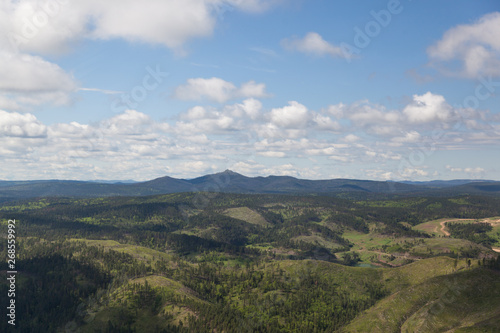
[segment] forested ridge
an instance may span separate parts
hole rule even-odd
[[[0,181],[0,202],[7,201],[18,198],[33,198],[45,196],[69,196],[88,197],[141,196],[177,193],[210,191],[224,193],[271,194],[324,195],[354,199],[374,199],[422,196],[447,197],[457,195],[478,195],[498,197],[500,193],[500,182],[488,180],[467,180],[420,182],[403,182],[350,179],[334,179],[316,180],[300,179],[288,176],[248,177],[229,170],[214,174],[210,174],[191,179],[178,179],[167,176],[147,181],[127,183],[119,182],[104,182],[55,180],[13,181]]]

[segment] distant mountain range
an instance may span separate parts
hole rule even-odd
[[[474,179],[476,180],[468,179],[458,179],[456,180],[444,180],[422,181],[401,181],[401,182],[406,184],[417,185],[433,187],[449,187],[468,184],[469,183],[480,183],[495,182],[497,181],[489,180],[480,180]]]
[[[167,176],[144,182],[82,181],[49,180],[33,181],[0,181],[0,201],[36,197],[60,196],[71,197],[130,196],[141,196],[185,192],[196,192],[200,191],[213,192],[270,194],[333,195],[338,196],[375,198],[397,196],[426,196],[475,195],[500,195],[500,182],[488,180],[461,180],[417,182],[405,181],[400,182],[347,179],[313,180],[300,179],[288,176],[248,177],[229,170],[219,173],[207,175],[192,179],[178,179]]]

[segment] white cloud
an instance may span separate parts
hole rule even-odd
[[[403,112],[411,123],[424,123],[434,121],[441,121],[445,122],[449,120],[452,115],[452,107],[448,104],[443,96],[430,93],[432,92],[428,92],[423,95],[413,95],[413,102],[404,108]]]
[[[253,98],[244,100],[241,104],[236,104],[225,107],[225,110],[231,115],[235,117],[242,117],[246,116],[253,120],[257,119],[261,115],[262,105],[260,101]]]
[[[480,167],[475,167],[477,168],[466,168],[463,170],[467,173],[472,174],[480,174],[485,172],[485,169],[484,169]]]
[[[336,105],[330,105],[326,110],[326,112],[332,115],[337,118],[341,118],[344,117],[347,107],[345,104],[341,103],[340,103]]]
[[[23,54],[13,54],[5,52],[0,52],[0,107],[11,109],[21,109],[35,105],[39,105],[47,103],[60,104],[67,104],[70,100],[70,94],[74,92],[77,86],[76,82],[72,76],[68,74],[58,66],[39,57]]]
[[[424,177],[429,175],[429,173],[422,168],[414,167],[415,168],[412,167],[408,168],[404,168],[400,174],[398,175],[404,179],[413,179],[416,177]]]
[[[349,119],[354,123],[359,126],[371,126],[375,124],[380,124],[387,125],[396,124],[402,121],[401,114],[396,111],[387,111],[384,106],[378,105],[372,105],[364,101],[354,103],[348,108],[348,112],[344,116]]]
[[[23,114],[12,112],[13,113],[0,110],[0,137],[13,137],[34,138],[45,137],[47,134],[47,127],[37,120],[35,116],[31,114]]]
[[[270,167],[263,170],[267,174],[281,176],[288,176],[297,177],[299,174],[293,164],[288,163],[290,164],[286,164]]]
[[[236,172],[246,175],[253,175],[259,172],[259,170],[260,170],[266,167],[262,164],[257,163],[254,161],[238,161],[230,166],[230,169]]]
[[[0,41],[0,45],[16,50],[48,54],[66,52],[72,44],[82,38],[101,39],[105,40],[117,38],[129,41],[163,45],[174,50],[181,51],[183,46],[189,39],[212,36],[218,17],[224,9],[237,10],[247,12],[263,12],[279,1],[244,0],[145,0],[140,2],[133,0],[89,0],[85,1],[75,0],[5,0],[0,5],[0,26],[2,31],[8,32]]]
[[[365,170],[365,172],[368,176],[369,178],[374,179],[384,180],[385,181],[394,179],[393,178],[393,174],[394,173],[379,169],[367,169],[369,170]]]
[[[272,140],[265,138],[255,143],[254,147],[258,152],[273,151],[279,151],[288,152],[296,150],[302,150],[305,148],[309,147],[309,140],[304,138],[300,141],[293,139],[284,139],[277,141]]]
[[[196,134],[194,135],[198,135],[204,133],[211,134],[220,133],[225,131],[229,131],[234,129],[234,121],[232,118],[222,115],[220,117],[211,119],[207,118],[188,122],[180,121],[182,122],[177,122],[174,131],[179,135],[186,136]]]
[[[308,109],[303,105],[295,101],[291,101],[288,106],[280,108],[275,108],[271,110],[270,117],[271,123],[279,127],[282,127],[288,129],[295,129],[302,128],[306,126],[310,116]]]
[[[334,45],[324,40],[321,35],[315,32],[309,32],[304,38],[300,38],[294,37],[290,39],[284,39],[281,44],[287,49],[304,53],[319,56],[329,55],[333,57],[344,57],[345,55],[340,47]]]
[[[431,60],[446,74],[452,76],[457,75],[470,78],[475,78],[486,75],[496,76],[500,76],[500,40],[499,36],[500,26],[500,12],[494,12],[483,16],[476,22],[472,24],[460,25],[450,29],[445,33],[440,41],[428,48],[427,52]],[[460,68],[456,68],[452,66],[457,60],[460,64]]]
[[[268,95],[265,91],[265,84],[258,84],[253,81],[245,82],[239,89],[232,83],[216,77],[213,77],[208,79],[198,78],[188,79],[186,84],[177,87],[174,93],[174,97],[183,100],[197,100],[208,99],[220,103],[224,103],[231,99],[257,97],[256,98],[268,97]]]
[[[240,9],[245,11],[259,13],[257,12],[262,12],[267,10],[279,3],[284,2],[284,0],[226,0],[227,3]]]
[[[209,79],[198,78],[192,79],[188,79],[187,84],[177,87],[174,94],[175,97],[182,100],[199,100],[206,98],[221,103],[229,100],[237,89],[235,85],[222,79],[213,77]]]
[[[315,149],[310,149],[306,150],[306,154],[311,155],[326,155],[328,156],[333,155],[337,153],[337,149],[336,151],[335,147],[325,147],[327,148]]]
[[[165,1],[153,0],[139,2],[131,0],[112,0],[110,1],[92,1],[91,7],[81,6],[83,12],[95,12],[94,20],[95,28],[90,31],[90,37],[102,39],[122,38],[134,42],[144,42],[154,44],[160,44],[175,49],[180,47],[189,39],[199,37],[206,37],[212,34],[215,24],[215,19],[211,13],[211,9],[207,1],[191,0],[169,0]]]
[[[310,129],[306,128],[300,129],[296,129],[290,128],[292,129],[282,128],[277,126],[271,123],[266,123],[254,126],[255,132],[258,138],[262,138],[276,140],[296,139],[303,138],[307,137]]]
[[[366,151],[366,155],[371,156],[369,157],[374,157],[378,154],[376,152],[372,151]]]
[[[201,175],[202,174],[209,172],[214,170],[216,168],[212,165],[209,165],[209,164],[203,161],[188,161],[190,162],[186,162],[180,163],[179,167],[182,169],[186,170],[190,170],[190,172],[193,172]]]
[[[316,168],[302,168],[298,166],[289,163],[286,164],[278,165],[265,168],[260,172],[270,175],[285,176],[289,176],[299,178],[318,178],[319,174]]]
[[[283,152],[271,151],[267,151],[263,152],[258,152],[257,155],[264,156],[264,157],[279,158],[285,157],[287,155]]]
[[[468,176],[473,176],[480,175],[485,173],[485,169],[480,167],[469,167],[463,168],[457,167],[453,167],[449,165],[448,164],[445,168],[451,172],[456,173],[466,173],[470,175]]]
[[[180,119],[172,130],[181,135],[208,134],[221,133],[246,129],[252,129],[255,120],[260,116],[260,112],[262,105],[259,100],[251,99],[247,99],[240,103],[224,106],[221,110],[199,106],[195,106],[184,113],[180,114]]]
[[[351,161],[351,159],[347,156],[339,156],[331,155],[333,156],[329,156],[328,159],[333,160],[339,162],[346,163]]]
[[[331,131],[337,131],[341,130],[342,126],[337,122],[339,121],[332,120],[330,117],[319,114],[315,114],[313,120],[317,125],[318,129],[322,130]]]
[[[412,143],[417,142],[421,140],[421,134],[416,131],[411,131],[406,133],[405,134],[405,135],[401,137],[395,137],[391,139],[391,141],[401,143]]]
[[[150,117],[143,113],[133,110],[127,110],[123,113],[115,116],[109,119],[102,122],[103,127],[105,127],[107,132],[118,134],[148,134],[143,132],[143,126],[148,125],[152,123]]]
[[[349,134],[342,139],[342,140],[346,142],[351,143],[359,141],[360,139],[359,137],[353,134]]]
[[[23,0],[19,1],[7,0],[0,5],[0,25],[5,33],[0,39],[0,44],[3,49],[15,53],[19,52],[34,53],[51,54],[67,52],[71,43],[85,34],[86,27],[89,17],[82,9],[79,5],[85,2],[54,0],[49,1],[35,0]]]
[[[250,97],[254,97],[259,98],[268,97],[269,95],[266,91],[266,85],[262,83],[258,84],[253,81],[248,81],[250,82],[243,83],[236,93],[236,96],[246,98]]]
[[[446,168],[447,169],[452,172],[463,172],[463,169],[461,168],[453,167],[449,165],[447,165]]]
[[[67,74],[57,65],[48,62],[39,57],[27,55],[16,55],[3,52],[0,52],[0,90],[11,92],[32,92],[67,91],[75,90],[76,85],[72,77]]]
[[[121,91],[118,91],[110,90],[95,88],[78,88],[78,91],[82,91],[97,92],[102,93],[108,95],[122,94],[125,92]]]

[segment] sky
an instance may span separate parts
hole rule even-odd
[[[482,179],[500,180],[500,2],[496,0],[372,1],[284,0],[0,0],[0,180],[68,179],[81,180],[147,180],[161,177],[192,178],[229,169],[248,176],[286,175],[309,179],[350,178],[380,180]]]

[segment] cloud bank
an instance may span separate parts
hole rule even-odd
[[[465,141],[469,148],[500,145],[500,119],[487,113],[449,106],[443,96],[428,92],[422,95],[415,95],[409,103],[400,109],[391,110],[368,101],[331,105],[319,110],[312,110],[297,101],[291,101],[281,107],[266,109],[258,99],[248,98],[240,103],[225,104],[218,107],[196,106],[179,114],[176,120],[167,122],[154,119],[138,110],[128,110],[94,124],[69,123],[43,124],[34,114],[0,111],[0,136],[2,140],[1,153],[4,157],[3,174],[20,179],[29,174],[31,178],[69,178],[84,175],[86,179],[112,179],[118,172],[122,178],[144,180],[144,175],[162,176],[166,174],[179,177],[191,177],[228,168],[251,175],[271,173],[313,178],[325,178],[345,176],[362,178],[395,179],[410,177],[426,177],[433,173],[424,165],[409,165],[398,170],[401,161],[408,157],[408,153],[425,146],[438,150],[462,149]],[[348,169],[352,165],[366,165],[363,174],[335,174],[325,173],[335,165]],[[452,170],[470,174],[484,174],[484,170],[471,167]]]

